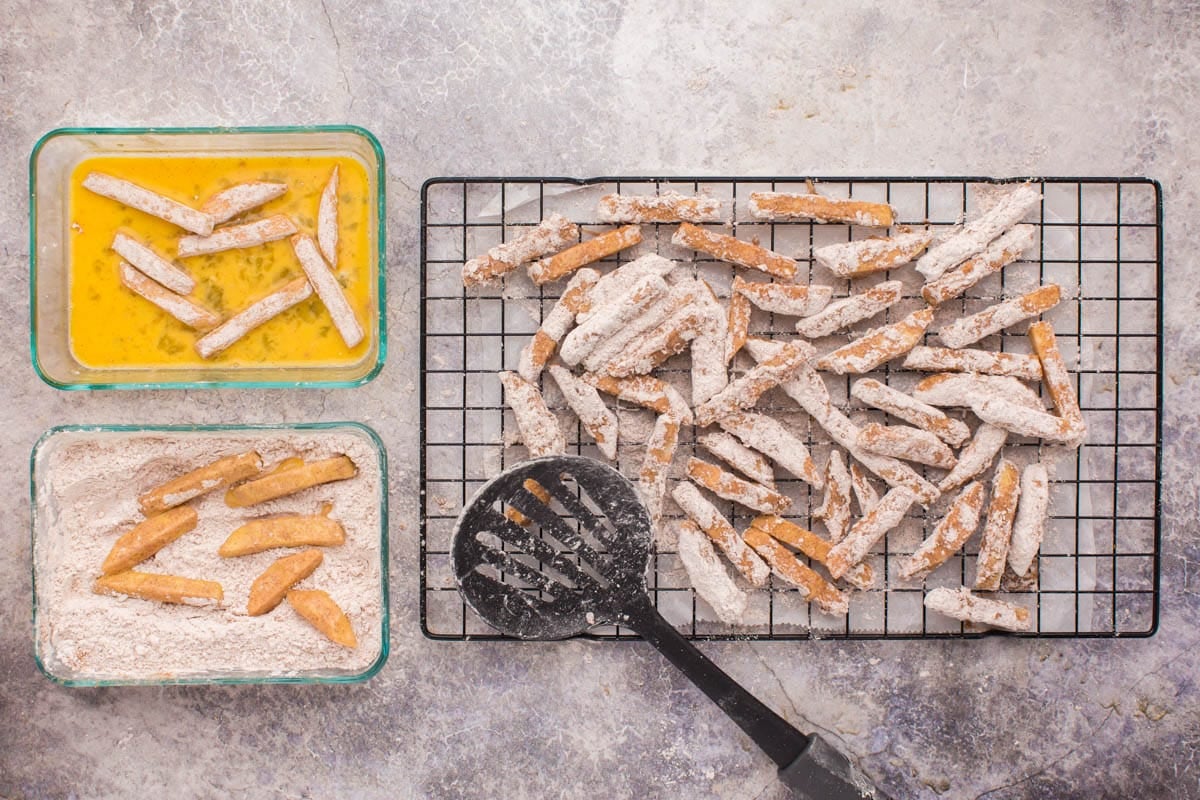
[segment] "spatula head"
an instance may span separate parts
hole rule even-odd
[[[617,620],[626,601],[645,594],[645,574],[650,551],[651,521],[633,485],[616,470],[600,461],[580,456],[550,456],[518,463],[483,485],[456,522],[451,544],[453,568],[463,600],[487,623],[507,635],[525,639],[557,639],[579,634],[590,628]]]

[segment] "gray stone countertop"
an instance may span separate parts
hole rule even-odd
[[[709,644],[701,648],[797,727],[825,731],[895,798],[1200,798],[1200,721],[1195,654],[1200,647],[1200,554],[1194,450],[1200,404],[1200,328],[1196,327],[1199,144],[1190,140],[1200,118],[1200,7],[1192,0],[1154,2],[712,3],[653,2],[501,3],[237,2],[5,0],[0,9],[0,244],[1,381],[0,560],[0,798],[125,797],[155,791],[194,797],[784,797],[768,759],[662,659],[641,643],[447,644],[423,639],[417,617],[418,187],[432,175],[837,174],[1149,175],[1164,182],[1167,290],[1160,631],[1151,639]],[[55,686],[36,671],[31,648],[27,453],[46,427],[73,422],[297,421],[347,418],[374,425],[392,452],[392,654],[383,673],[365,685],[73,690]],[[354,391],[59,392],[37,379],[28,355],[27,156],[48,129],[74,125],[249,125],[354,122],[377,133],[387,153],[390,354],[379,379]]]

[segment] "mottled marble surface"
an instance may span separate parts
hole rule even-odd
[[[1166,200],[1167,312],[1161,630],[1151,640],[711,644],[703,649],[800,728],[824,730],[896,798],[1200,797],[1200,709],[1196,687],[1200,577],[1194,444],[1200,428],[1200,329],[1195,326],[1198,144],[1189,138],[1200,119],[1200,6],[1193,0],[1149,2],[814,4],[744,2],[730,11],[677,2],[473,3],[127,2],[83,6],[63,0],[5,0],[0,6],[0,274],[9,291],[0,293],[0,453],[0,655],[0,798],[117,797],[171,785],[174,797],[782,797],[772,766],[719,712],[647,647],[636,644],[487,645],[434,643],[421,638],[417,619],[416,382],[418,191],[423,178],[438,174],[909,174],[1146,174],[1163,180]],[[66,422],[290,421],[345,418],[364,420],[381,433],[392,453],[393,653],[382,675],[363,686],[65,690],[37,674],[31,652],[26,455],[44,428]],[[39,382],[28,360],[26,158],[39,134],[62,125],[283,124],[350,121],[372,128],[387,149],[390,354],[380,378],[357,391],[62,393]]]

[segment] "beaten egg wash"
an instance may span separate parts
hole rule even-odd
[[[259,366],[337,366],[358,363],[373,344],[370,335],[353,348],[348,348],[316,295],[283,312],[212,357],[204,360],[194,346],[203,333],[188,327],[120,283],[120,257],[110,248],[115,234],[122,231],[187,271],[197,284],[188,297],[226,319],[305,274],[287,238],[261,245],[178,259],[177,242],[189,233],[174,225],[87,190],[80,185],[89,173],[102,171],[194,207],[229,186],[254,181],[286,183],[289,189],[281,196],[222,224],[235,225],[283,213],[292,219],[301,232],[315,236],[319,199],[335,165],[339,168],[337,259],[333,269],[359,322],[367,331],[373,326],[368,178],[366,168],[354,158],[329,156],[297,157],[108,156],[85,159],[73,170],[70,192],[70,281],[69,342],[76,361],[90,368],[103,368],[218,365],[222,367]]]

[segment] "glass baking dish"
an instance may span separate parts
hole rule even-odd
[[[370,132],[354,125],[256,128],[75,128],[54,130],[44,135],[34,147],[30,159],[30,318],[31,354],[34,368],[44,381],[59,389],[237,388],[355,387],[372,379],[382,367],[386,353],[385,274],[385,170],[383,148]],[[348,159],[361,166],[365,177],[365,252],[354,260],[365,280],[357,290],[365,296],[364,342],[344,358],[326,363],[306,356],[275,364],[223,358],[210,363],[149,363],[127,366],[79,357],[72,340],[72,249],[83,229],[72,219],[71,200],[74,171],[86,160],[106,158],[291,159],[298,168],[317,163],[315,159]],[[305,314],[324,323],[325,310],[314,296],[284,314]],[[131,224],[161,224],[137,211],[130,213]],[[106,251],[102,266],[112,269],[115,283],[118,258]],[[196,334],[177,324],[179,338],[184,340]],[[198,283],[204,282],[203,262],[195,272]],[[298,264],[289,267],[291,276],[303,275]],[[266,338],[275,319],[259,329]],[[342,239],[362,236],[356,228]],[[175,322],[163,316],[160,325],[171,326]]]
[[[353,421],[283,425],[211,425],[189,426],[75,425],[50,428],[34,446],[30,463],[34,654],[39,669],[51,680],[70,687],[137,685],[280,683],[352,683],[365,681],[380,671],[389,654],[387,491],[386,449],[373,429]],[[359,469],[353,479],[318,486],[249,508],[228,509],[219,490],[192,501],[198,515],[197,526],[133,569],[222,582],[225,601],[214,609],[95,594],[91,586],[114,539],[141,520],[135,499],[141,492],[214,459],[250,449],[258,451],[267,467],[293,454],[315,459],[346,453]],[[350,617],[358,642],[353,650],[330,643],[284,602],[264,616],[247,616],[243,607],[251,580],[278,557],[299,551],[275,549],[236,558],[219,559],[215,549],[234,526],[262,513],[323,513],[325,503],[332,503],[331,517],[342,523],[347,537],[343,545],[323,548],[324,562],[296,587],[327,590]]]

